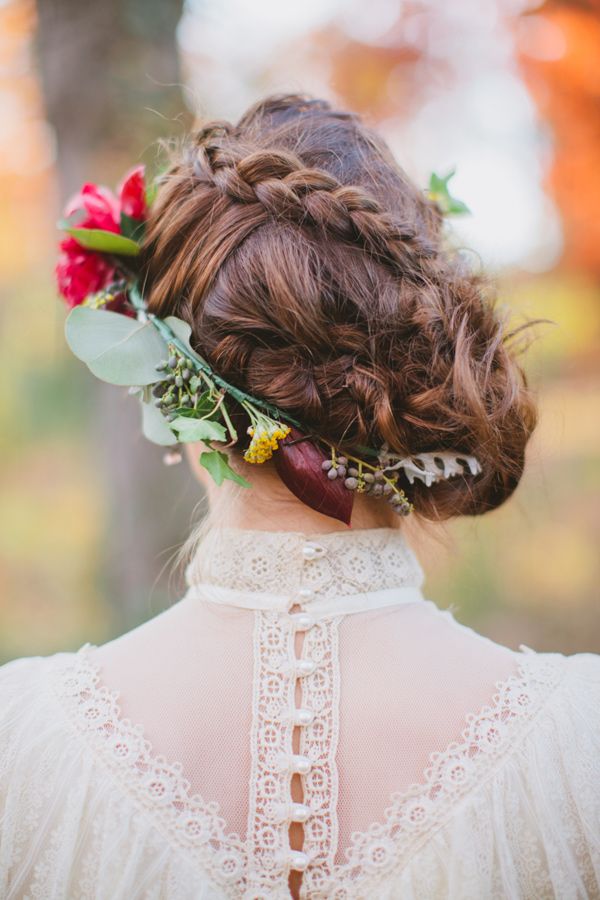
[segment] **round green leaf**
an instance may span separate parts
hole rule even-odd
[[[164,376],[156,370],[156,366],[165,359],[167,351],[164,342],[154,327],[148,322],[142,322],[118,313],[78,306],[71,311],[66,321],[65,330],[67,343],[75,355],[87,364],[92,373],[106,382],[119,385],[145,385],[159,382]]]
[[[179,442],[171,430],[167,421],[158,408],[155,407],[153,403],[142,402],[142,428],[144,436],[149,440],[156,444],[163,446],[171,446]]]

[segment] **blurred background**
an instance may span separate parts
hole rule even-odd
[[[165,468],[160,449],[140,438],[137,403],[118,389],[99,384],[68,352],[63,337],[64,309],[55,292],[53,271],[58,235],[54,226],[66,198],[86,179],[114,186],[128,167],[143,160],[152,170],[158,163],[156,138],[183,134],[199,119],[237,117],[253,100],[270,91],[306,90],[358,111],[385,135],[402,165],[424,188],[431,170],[444,173],[455,165],[454,193],[469,205],[473,216],[455,222],[460,241],[474,248],[498,279],[502,299],[518,322],[527,316],[551,319],[528,354],[527,370],[540,398],[541,420],[523,483],[509,505],[481,519],[455,522],[442,535],[417,538],[428,575],[427,594],[441,606],[452,605],[458,619],[516,648],[521,642],[538,650],[600,651],[600,251],[600,3],[596,0],[532,2],[525,0],[301,0],[105,0],[91,5],[69,0],[0,0],[0,624],[0,660],[100,643],[159,612],[180,596],[181,581],[170,575],[170,559],[197,519],[201,494],[183,466]]]

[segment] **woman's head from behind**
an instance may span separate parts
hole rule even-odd
[[[351,114],[334,111],[326,103],[296,96],[272,97],[251,108],[237,124],[210,123],[177,148],[152,208],[143,253],[143,290],[150,310],[164,317],[174,313],[192,326],[192,343],[222,377],[250,394],[270,401],[302,423],[307,433],[317,434],[342,448],[387,446],[400,455],[448,449],[476,455],[483,473],[410,488],[410,498],[419,514],[432,519],[484,512],[499,505],[511,494],[522,475],[525,447],[535,423],[535,410],[520,371],[507,346],[505,333],[479,277],[467,270],[464,260],[445,246],[439,209],[401,172],[384,143]]]

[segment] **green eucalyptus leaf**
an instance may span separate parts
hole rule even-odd
[[[173,316],[168,316],[164,321],[175,335],[184,345],[191,355],[196,355],[191,347],[190,340],[192,331],[191,327],[188,323],[177,317]]]
[[[171,330],[184,346],[187,354],[192,360],[195,359],[203,362],[202,358],[193,349],[190,342],[192,330],[190,325],[186,322],[174,316],[169,316],[164,320]]]
[[[140,246],[135,240],[120,234],[100,229],[91,229],[72,226],[66,219],[58,222],[59,228],[70,235],[84,248],[95,251],[126,256],[137,256],[140,251]]]
[[[227,456],[224,452],[216,450],[203,452],[199,458],[200,464],[204,466],[212,477],[217,485],[221,485],[225,479],[231,480],[245,487],[251,487],[251,484],[245,479],[234,471],[229,464]]]
[[[147,385],[160,381],[165,376],[156,370],[157,364],[164,360],[166,353],[164,341],[149,322],[144,323],[118,313],[81,306],[77,306],[68,315],[65,326],[66,340],[75,355],[87,364],[92,373],[104,381],[119,385]]]
[[[180,440],[186,442],[205,441],[210,440],[225,441],[227,433],[223,425],[209,419],[194,419],[187,417],[178,417],[171,422],[171,427],[178,433]]]
[[[167,421],[158,408],[152,403],[142,402],[142,428],[144,436],[149,440],[156,444],[163,446],[171,446],[178,443],[177,437],[172,432]]]

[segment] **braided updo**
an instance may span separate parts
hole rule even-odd
[[[417,512],[430,519],[481,513],[498,506],[512,493],[522,474],[526,444],[535,424],[535,409],[522,374],[507,345],[504,328],[478,276],[468,271],[462,258],[443,247],[441,214],[396,165],[386,145],[352,114],[332,110],[327,103],[296,95],[270,97],[249,110],[235,126],[222,121],[207,125],[178,147],[152,207],[142,254],[143,291],[150,309],[160,316],[175,314],[192,325],[193,345],[225,379],[254,395],[267,399],[340,448],[387,446],[402,455],[446,448],[475,455],[483,467],[482,475],[456,478],[427,488],[417,482],[409,491]]]

